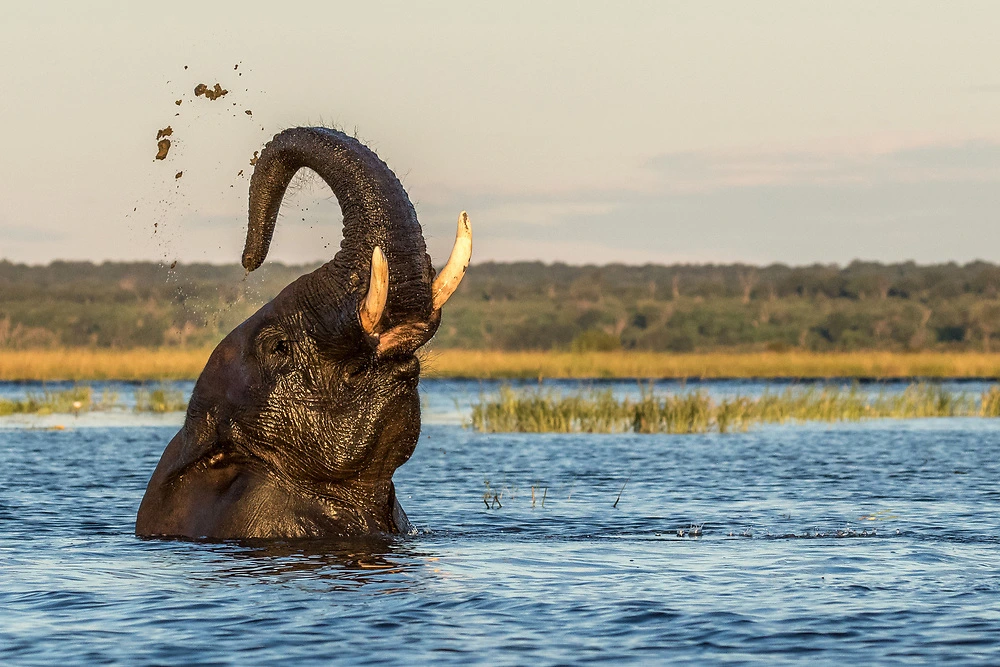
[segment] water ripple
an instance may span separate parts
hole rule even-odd
[[[6,428],[0,444],[0,662],[14,664],[386,664],[518,664],[766,662],[993,663],[1000,643],[999,505],[1000,423],[988,420],[945,420],[767,427],[748,433],[685,436],[480,434],[462,429],[452,412],[482,385],[450,382],[428,383],[424,391],[430,416],[414,458],[396,473],[397,493],[420,533],[412,538],[330,542],[167,542],[134,538],[131,525],[149,473],[177,425],[113,419],[56,431]],[[724,393],[728,385],[718,382],[707,390]]]

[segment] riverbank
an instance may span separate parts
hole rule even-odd
[[[898,379],[903,378],[1000,378],[1000,354],[929,352],[907,353],[877,352],[825,353],[804,352],[716,353],[675,354],[638,352],[505,352],[462,350],[430,350],[422,355],[425,376],[444,378],[458,377],[489,379],[545,378],[799,378],[803,379],[858,378]],[[210,348],[182,349],[167,348],[118,350],[69,348],[48,350],[0,351],[0,380],[14,381],[93,380],[116,380],[135,381],[196,379],[211,352]]]
[[[0,381],[46,381],[67,380],[72,381],[105,380],[140,381],[157,380],[188,380],[197,378],[204,366],[212,350],[208,348],[184,349],[161,348],[157,349],[144,349],[140,348],[120,350],[111,349],[65,348],[10,351],[0,351]]]
[[[970,378],[991,379],[1000,377],[1000,354],[923,352],[915,353],[871,352],[833,353],[793,352],[728,353],[723,352],[678,354],[635,352],[603,352],[581,353],[557,352],[501,352],[450,350],[429,353],[424,364],[425,372],[432,377],[463,377],[489,379],[542,378],[682,378],[695,379],[746,378],[774,379],[779,378],[822,379],[836,378],[879,379],[932,378]]]

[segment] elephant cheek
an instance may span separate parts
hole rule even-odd
[[[243,519],[235,515],[232,510],[240,506],[239,500],[246,492],[248,477],[238,466],[228,466],[216,469],[210,469],[188,474],[168,486],[148,490],[137,516],[136,533],[142,535],[185,536],[215,538],[241,533],[245,528]]]
[[[195,390],[197,401],[207,405],[220,405],[241,406],[246,405],[248,398],[248,390],[254,379],[247,364],[243,358],[241,337],[237,336],[238,331],[232,334],[219,344],[213,352],[200,377]]]
[[[386,460],[386,467],[390,475],[397,468],[405,463],[413,453],[418,441],[421,423],[419,397],[415,390],[410,394],[404,397],[394,405],[390,418],[381,438],[381,449],[387,453]]]

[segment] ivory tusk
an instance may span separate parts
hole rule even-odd
[[[359,315],[362,328],[370,335],[375,335],[376,329],[382,317],[386,304],[388,292],[388,265],[384,254],[379,246],[374,247],[372,258],[370,283],[368,292],[364,301]]]
[[[455,243],[447,264],[442,269],[433,282],[432,289],[433,306],[434,310],[440,309],[455,291],[463,278],[471,260],[472,248],[472,235],[471,224],[466,212],[462,211],[459,216]]]

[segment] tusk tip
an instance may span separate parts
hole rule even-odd
[[[386,257],[379,246],[375,246],[372,253],[371,270],[368,292],[364,300],[359,314],[363,329],[370,335],[376,335],[377,326],[382,318],[386,305],[388,289],[388,267]]]
[[[385,283],[388,279],[388,264],[386,256],[379,246],[375,246],[373,250],[371,264],[371,279],[380,283]]]

